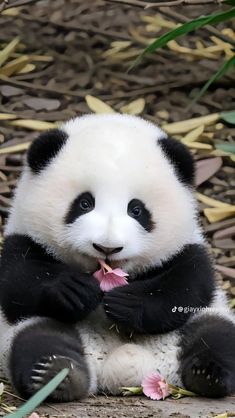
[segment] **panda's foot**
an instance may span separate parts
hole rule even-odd
[[[227,383],[227,379],[229,379],[222,367],[219,366],[208,357],[203,359],[199,353],[196,357],[191,359],[190,364],[186,365],[182,372],[182,377],[185,387],[190,390],[202,396],[211,397],[211,398],[218,397],[222,397],[230,394],[229,387]]]
[[[21,396],[27,398],[31,396],[47,383],[64,368],[68,368],[69,372],[66,377],[52,394],[48,398],[48,400],[63,402],[82,399],[88,395],[90,384],[90,378],[81,343],[78,335],[75,330],[71,327],[48,320],[41,320],[38,322],[27,326],[19,331],[14,338],[12,345],[10,356],[10,372],[12,383]]]
[[[76,362],[70,358],[58,355],[53,354],[53,355],[41,358],[33,367],[31,377],[31,387],[34,393],[46,384],[58,373],[65,368],[69,368],[69,373],[63,381],[57,388],[48,398],[49,400],[66,402],[71,401],[75,399],[81,399],[87,396],[88,386],[88,378],[87,371]]]
[[[183,341],[183,348],[181,360],[181,375],[184,386],[188,389],[200,395],[213,398],[222,397],[235,393],[235,325],[228,320],[216,317],[211,315],[197,320],[188,326]]]

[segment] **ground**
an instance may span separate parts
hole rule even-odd
[[[235,398],[228,398],[225,400],[217,400],[184,398],[180,400],[173,400],[157,401],[146,400],[142,398],[110,398],[99,397],[80,403],[75,403],[56,405],[57,411],[47,407],[44,407],[38,410],[44,414],[48,414],[52,417],[62,418],[63,417],[70,418],[74,417],[81,418],[148,418],[152,417],[157,418],[211,418],[219,414],[227,412],[229,417],[235,416]],[[220,418],[227,418],[225,416]]]
[[[216,265],[218,280],[227,292],[233,306],[235,291],[235,222],[234,191],[235,181],[234,154],[224,152],[224,145],[234,147],[235,126],[222,120],[219,112],[235,110],[235,74],[231,72],[214,83],[206,94],[196,104],[191,101],[203,85],[225,60],[232,56],[235,43],[234,22],[200,30],[170,43],[168,47],[146,57],[132,71],[128,70],[133,61],[151,40],[180,23],[202,14],[223,10],[216,4],[201,7],[181,6],[177,8],[144,9],[140,7],[129,7],[122,4],[115,4],[105,0],[42,0],[16,9],[6,9],[0,16],[0,219],[1,235],[8,214],[12,195],[18,176],[21,171],[26,149],[39,132],[57,125],[67,119],[86,112],[107,110],[138,114],[157,123],[189,146],[197,162],[197,187],[201,219]],[[192,398],[155,402],[140,398],[128,398],[96,397],[81,403],[46,406],[40,409],[41,414],[49,416],[106,417],[211,417],[228,410],[230,416],[235,416],[235,398],[217,401]],[[188,118],[206,117],[206,118],[190,128]],[[9,395],[4,402],[9,406],[16,405],[13,396]],[[222,210],[219,219],[215,219],[214,209],[216,205]],[[180,129],[168,124],[185,120]],[[222,207],[220,202],[231,204],[230,209]],[[4,413],[7,409],[1,403],[0,412]],[[208,202],[207,197],[217,200]]]

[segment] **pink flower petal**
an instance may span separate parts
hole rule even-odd
[[[116,287],[121,286],[128,284],[127,280],[124,278],[115,276],[114,274],[110,273],[110,274],[105,276],[101,282],[100,285],[101,290],[103,291],[107,291],[107,292]]]
[[[116,287],[115,285],[115,281],[113,281],[113,279],[109,277],[108,277],[104,279],[103,279],[100,284],[100,287],[102,291],[107,292],[111,290],[115,287]]]
[[[116,287],[121,286],[128,284],[128,283],[125,277],[129,275],[119,268],[114,269],[114,270],[105,263],[104,260],[99,260],[100,264],[101,264],[102,268],[94,273],[94,277],[100,282],[100,287],[102,291],[106,291],[107,292]]]
[[[128,273],[126,273],[122,270],[119,268],[114,269],[112,272],[114,272],[112,273],[120,277],[125,277],[129,276]]]
[[[143,393],[147,396],[154,400],[166,399],[164,398],[168,396],[169,396],[169,388],[167,383],[165,380],[159,373],[155,372],[144,378],[142,383]]]
[[[101,269],[97,271],[92,275],[100,282],[103,280],[104,276],[103,269]]]
[[[27,418],[40,418],[38,414],[35,412],[34,412]]]

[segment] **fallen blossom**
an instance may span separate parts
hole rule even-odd
[[[158,400],[163,399],[163,400],[168,396],[170,395],[168,384],[164,378],[157,372],[154,372],[144,378],[142,383],[143,393],[148,397],[154,400]]]
[[[123,396],[144,395],[154,400],[166,399],[164,397],[170,396],[174,399],[179,399],[186,396],[193,397],[198,395],[181,387],[180,387],[167,383],[165,379],[158,373],[155,372],[145,377],[143,381],[141,386],[133,387],[121,387],[120,389]]]
[[[40,418],[38,414],[35,412],[34,412],[27,418]]]
[[[102,291],[107,292],[116,287],[126,285],[128,284],[128,282],[125,278],[129,275],[119,268],[112,269],[111,267],[106,264],[104,260],[100,259],[99,262],[102,268],[94,273],[94,277],[100,282],[100,287]]]

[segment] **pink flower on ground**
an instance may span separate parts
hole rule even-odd
[[[27,418],[40,418],[38,414],[35,412],[34,412]]]
[[[148,397],[154,400],[158,400],[163,399],[170,395],[169,388],[167,383],[163,377],[157,372],[154,372],[144,378],[142,383],[143,393]]]
[[[100,282],[100,287],[102,291],[107,292],[116,287],[121,286],[128,284],[126,277],[129,275],[119,268],[112,269],[111,267],[106,264],[104,260],[100,259],[99,262],[102,268],[94,273],[94,277]]]

